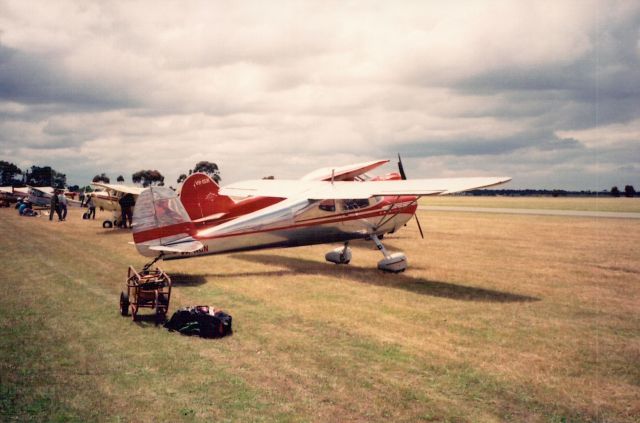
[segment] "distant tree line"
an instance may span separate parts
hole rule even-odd
[[[49,166],[33,166],[23,171],[13,163],[2,160],[0,160],[0,184],[3,186],[22,186],[26,185],[39,186],[52,186],[58,188],[62,188],[66,187],[66,175],[56,170]]]
[[[181,183],[188,178],[187,177],[193,173],[199,172],[204,173],[210,176],[216,183],[220,183],[221,179],[219,169],[216,163],[211,162],[207,161],[201,161],[197,162],[193,169],[188,170],[188,175],[184,173],[179,175],[176,183]]]
[[[513,189],[504,189],[500,190],[492,189],[484,189],[472,190],[459,195],[484,196],[543,196],[562,197],[566,196],[579,197],[620,197],[622,194],[618,188],[614,186],[611,190],[594,191],[588,190],[577,191],[565,190],[559,190],[523,189],[519,190]],[[632,185],[625,185],[624,197],[632,197],[636,196],[636,191]]]
[[[66,179],[66,175],[57,171],[49,166],[33,166],[23,171],[16,165],[7,161],[0,160],[0,186],[22,186],[26,185],[41,186],[50,186],[58,188],[62,188],[67,187]],[[157,170],[152,170],[140,170],[132,174],[132,179],[133,183],[138,183],[146,187],[153,185],[164,186],[164,181],[165,177]],[[205,173],[212,177],[219,184],[221,180],[219,169],[216,163],[205,161],[200,161],[195,164],[194,168],[189,170],[188,174],[199,172]],[[109,176],[104,172],[95,175],[92,179],[92,183],[104,183],[109,184],[111,180]],[[187,174],[181,174],[178,179],[178,183],[182,182],[187,178]],[[119,183],[125,183],[125,178],[120,174],[116,180]],[[81,188],[76,185],[67,188],[71,190],[80,190]],[[81,187],[84,189],[90,189],[90,187]]]
[[[626,197],[632,197],[636,196],[636,192],[633,186],[631,185],[627,185],[625,186],[624,195]],[[618,188],[617,186],[613,186],[610,192],[611,196],[616,197],[620,197],[622,194]]]

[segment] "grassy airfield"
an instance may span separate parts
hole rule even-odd
[[[640,202],[639,198],[611,197],[521,197],[497,196],[493,197],[483,196],[439,196],[437,197],[425,197],[420,200],[420,204],[426,206],[467,207],[508,208],[529,209],[562,210],[580,211],[623,212],[640,212]]]
[[[384,240],[388,249],[407,252],[410,268],[400,275],[383,274],[374,268],[381,256],[370,242],[353,243],[353,263],[343,268],[323,261],[329,245],[216,256],[160,264],[175,280],[170,312],[183,305],[208,304],[226,309],[234,318],[234,335],[217,341],[179,336],[149,322],[134,323],[118,314],[118,298],[129,264],[140,267],[146,260],[136,254],[128,231],[101,229],[101,221],[82,221],[79,210],[71,210],[67,222],[50,222],[45,218],[20,218],[14,209],[0,209],[0,421],[443,421],[553,421],[637,422],[640,404],[640,222],[632,220],[431,212],[419,213],[426,237],[422,242],[413,224]]]

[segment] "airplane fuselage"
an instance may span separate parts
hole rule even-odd
[[[163,260],[179,259],[207,255],[271,248],[283,248],[326,243],[342,242],[393,232],[405,224],[413,215],[417,207],[415,196],[404,197],[378,197],[367,200],[337,200],[315,201],[304,200],[293,202],[287,199],[253,213],[224,222],[214,221],[202,222],[194,228],[188,229],[187,225],[161,228],[164,233],[173,233],[173,237],[189,236],[201,243],[203,247],[197,251],[176,253],[164,252]],[[159,253],[138,244],[138,251],[145,256],[155,256]],[[146,235],[151,240],[163,235],[152,232]]]

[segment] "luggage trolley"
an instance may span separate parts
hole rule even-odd
[[[120,311],[123,316],[128,316],[130,307],[133,321],[138,320],[138,312],[140,308],[149,308],[155,311],[155,317],[156,325],[165,321],[168,310],[171,292],[171,280],[169,276],[159,268],[151,270],[146,267],[140,274],[131,266],[129,265],[127,281],[127,291],[122,291],[120,297]]]

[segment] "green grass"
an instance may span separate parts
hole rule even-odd
[[[491,197],[469,196],[433,196],[420,199],[420,205],[431,206],[464,207],[479,207],[502,208],[559,210],[586,211],[625,212],[640,212],[640,197],[631,198],[595,197],[591,198],[575,197],[505,197],[499,196]]]
[[[13,210],[0,210],[0,387],[0,421],[310,421],[542,421],[633,421],[639,412],[640,378],[637,367],[640,327],[637,306],[640,300],[639,225],[636,221],[517,216],[421,214],[428,241],[416,241],[417,229],[411,225],[384,241],[390,250],[405,250],[412,266],[405,274],[387,275],[374,269],[380,255],[370,243],[354,243],[354,261],[347,268],[324,263],[323,254],[331,245],[239,254],[161,263],[175,281],[171,309],[186,305],[209,304],[224,308],[234,316],[234,336],[218,340],[183,337],[146,322],[134,323],[118,314],[118,296],[129,264],[139,267],[146,261],[136,254],[127,231],[101,229],[99,222],[81,221],[75,209],[69,222],[58,223],[39,218],[18,218]]]

